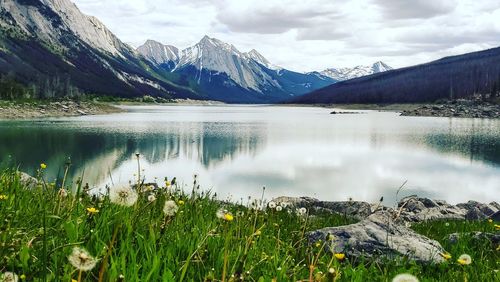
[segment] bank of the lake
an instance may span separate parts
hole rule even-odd
[[[52,101],[37,100],[21,101],[4,101],[0,100],[0,119],[11,119],[9,120],[22,119],[44,118],[53,117],[64,117],[88,115],[92,115],[116,113],[123,112],[123,110],[109,103],[88,101],[74,101],[70,100]]]

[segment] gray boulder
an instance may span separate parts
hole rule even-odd
[[[349,257],[387,258],[392,259],[398,257],[406,257],[415,261],[439,263],[445,261],[439,254],[444,252],[442,246],[437,242],[419,234],[401,224],[395,224],[393,218],[393,213],[385,212],[377,212],[358,223],[337,227],[328,227],[308,233],[309,242],[313,243],[319,241],[327,242],[326,247],[328,250],[336,253],[344,253]]]
[[[433,220],[464,220],[467,210],[463,208],[449,204],[441,200],[432,200],[427,198],[423,198],[413,195],[415,196],[404,197],[398,204],[398,211],[402,220],[413,222],[419,222]]]

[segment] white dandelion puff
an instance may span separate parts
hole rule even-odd
[[[3,282],[18,282],[19,280],[18,275],[12,272],[6,272],[1,275],[0,277],[0,281]]]
[[[410,274],[405,273],[403,274],[399,274],[393,278],[392,282],[419,282],[419,280],[414,276]]]
[[[179,208],[175,202],[176,201],[171,200],[167,200],[165,203],[163,211],[165,215],[170,217],[174,216],[177,212]]]
[[[466,254],[462,254],[458,259],[457,261],[461,264],[464,265],[468,265],[472,263],[472,259],[470,255]]]
[[[85,250],[81,248],[77,247],[74,247],[72,253],[68,256],[68,260],[70,263],[72,265],[77,269],[81,271],[90,271],[96,266],[97,260],[93,257]]]
[[[149,202],[153,202],[157,199],[156,198],[154,194],[152,194],[148,195],[148,198],[147,198]]]
[[[120,205],[129,207],[135,204],[138,198],[138,196],[136,192],[129,187],[125,186],[115,186],[110,189],[109,196],[111,202]]]
[[[298,214],[302,216],[305,215],[306,215],[307,211],[307,209],[303,207],[299,209],[298,210]]]
[[[283,207],[280,205],[279,204],[276,208],[276,212],[277,211],[279,212],[283,210]]]
[[[277,206],[275,202],[272,201],[268,203],[268,207],[272,209],[275,209]]]

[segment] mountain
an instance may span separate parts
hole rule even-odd
[[[212,99],[238,103],[264,103],[284,101],[292,97],[304,94],[336,82],[336,80],[320,74],[307,74],[290,71],[273,65],[263,56],[254,49],[247,53],[241,52],[234,46],[213,38],[205,36],[197,44],[180,51],[174,47],[150,40],[136,50],[157,66],[178,76],[177,83],[190,87]]]
[[[132,48],[121,41],[96,18],[85,15],[70,0],[0,0],[0,74],[28,86],[34,97],[50,97],[66,95],[69,88],[93,94],[130,97],[148,95],[167,97],[200,98],[197,94],[188,88],[179,86],[169,81],[169,73],[142,57]]]
[[[382,72],[394,69],[384,63],[379,61],[370,66],[364,66],[360,65],[353,68],[330,68],[320,72],[321,75],[327,76],[338,81],[342,81],[360,77]]]
[[[421,65],[388,71],[350,80],[340,82],[297,98],[291,102],[297,103],[401,103],[430,102],[442,99],[468,98],[476,94],[492,94],[497,95],[500,91],[500,47],[487,50],[449,57]]]

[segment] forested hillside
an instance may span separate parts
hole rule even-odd
[[[500,47],[483,51],[445,58],[432,62],[411,67],[403,68],[337,83],[293,100],[294,103],[396,103],[430,102],[443,99],[469,98],[476,94],[485,94],[498,97],[500,90]]]

